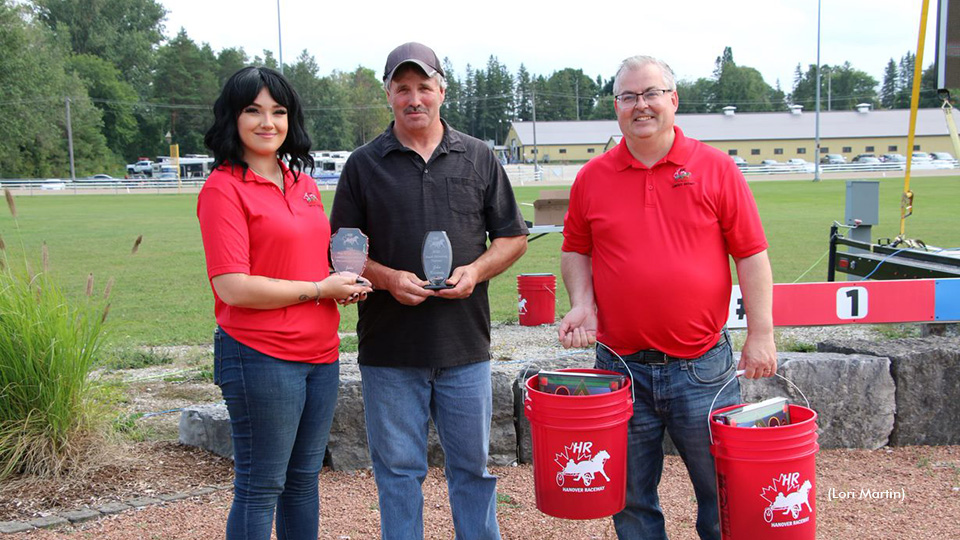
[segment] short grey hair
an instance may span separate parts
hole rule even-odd
[[[444,90],[447,88],[447,82],[444,76],[439,73],[440,72],[436,72],[429,78],[435,79],[440,88]],[[393,78],[383,81],[383,87],[386,92],[389,92],[390,88],[389,85]],[[422,72],[422,69],[417,68]],[[396,75],[396,73],[393,74]]]
[[[668,64],[661,60],[652,56],[636,55],[623,60],[617,72],[614,80],[613,89],[614,95],[619,95],[621,90],[621,79],[627,73],[636,71],[648,65],[655,65],[660,69],[665,86],[667,86],[666,90],[676,90],[676,83],[674,73]]]

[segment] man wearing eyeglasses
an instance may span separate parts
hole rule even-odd
[[[571,189],[570,204],[565,220],[561,268],[572,306],[559,327],[559,338],[564,347],[584,347],[597,342],[596,368],[631,374],[636,397],[628,434],[628,475],[626,508],[613,518],[620,539],[667,539],[657,492],[663,465],[663,435],[669,433],[686,465],[698,502],[697,532],[702,539],[720,539],[716,482],[707,421],[713,399],[716,408],[741,402],[739,385],[735,380],[721,390],[740,368],[748,378],[771,377],[777,369],[772,322],[772,280],[766,241],[754,199],[740,171],[727,155],[685,135],[674,123],[678,104],[674,74],[662,60],[638,55],[624,60],[614,80],[615,108],[623,138],[618,146],[584,165]],[[748,327],[739,365],[735,367],[725,326],[732,282],[728,261],[733,256],[747,314]]]

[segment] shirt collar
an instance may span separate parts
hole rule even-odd
[[[218,168],[230,174],[239,181],[253,181],[258,183],[273,184],[270,180],[261,177],[253,172],[252,169],[247,168],[247,173],[245,176],[243,168],[239,165],[235,166],[230,163],[225,163]],[[282,160],[278,160],[279,165],[283,175],[285,186],[293,182],[292,172]]]
[[[446,121],[441,118],[440,120],[444,130],[444,134],[439,144],[435,153],[442,154],[452,152],[465,152],[465,147],[461,133],[450,128]],[[396,137],[393,130],[395,122],[392,120],[384,132],[380,142],[378,150],[381,158],[393,151],[411,151],[402,144]]]
[[[692,146],[690,140],[686,138],[679,126],[673,125],[675,136],[673,144],[667,154],[649,169],[655,168],[661,164],[669,162],[679,166],[684,166],[689,158]],[[619,172],[631,167],[639,169],[648,169],[645,165],[634,158],[626,144],[626,137],[623,137],[618,145],[615,149],[616,169]]]

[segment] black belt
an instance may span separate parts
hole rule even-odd
[[[623,355],[623,360],[629,362],[633,362],[646,365],[665,365],[672,361],[689,360],[670,356],[666,353],[658,350],[650,349],[646,350],[641,350],[628,355]],[[726,341],[725,335],[721,333],[719,340],[710,350],[723,345]]]

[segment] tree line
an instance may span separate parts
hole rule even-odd
[[[201,139],[212,121],[211,107],[227,77],[247,64],[281,68],[270,50],[251,57],[240,46],[214,51],[207,43],[197,44],[182,30],[169,40],[163,37],[165,10],[156,0],[0,0],[0,178],[69,176],[67,130],[68,114],[78,177],[103,172],[122,175],[123,165],[142,157],[168,154],[166,135],[179,144],[181,155],[206,152]],[[591,120],[613,119],[613,77],[588,76],[582,69],[566,68],[547,75],[531,73],[522,63],[515,73],[491,55],[485,66],[466,66],[461,73],[448,57],[443,61],[448,83],[442,116],[458,129],[501,145],[512,121]],[[314,57],[306,50],[282,68],[304,101],[307,125],[315,149],[353,149],[373,139],[391,120],[378,73],[364,67],[322,75]],[[718,56],[711,77],[677,81],[681,113],[714,113],[731,104],[740,112],[782,111],[793,102],[812,112],[816,90],[816,66],[798,67],[789,92],[766,83],[757,69],[737,64],[729,47]],[[846,110],[865,102],[879,108],[908,108],[916,58],[909,52],[897,62],[890,58],[881,85],[872,76],[848,64],[821,67],[821,109]],[[933,65],[922,73],[921,107],[939,106]]]

